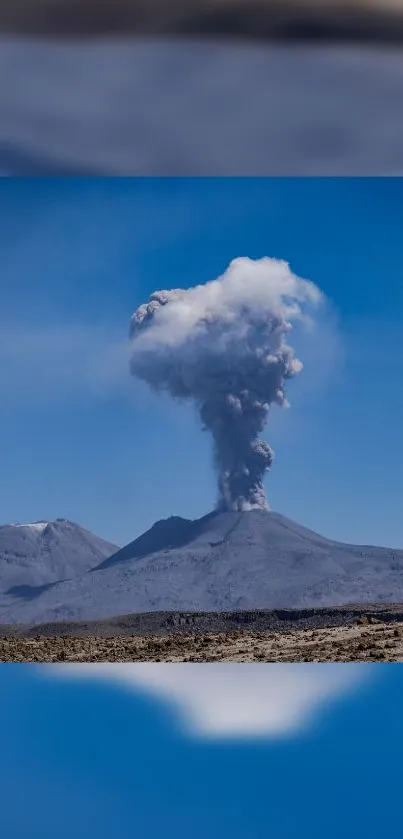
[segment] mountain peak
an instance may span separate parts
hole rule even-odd
[[[77,524],[66,519],[59,518],[52,522],[43,520],[30,523],[19,523],[0,525],[0,610],[2,600],[1,593],[19,596],[32,596],[45,586],[83,575],[95,565],[117,551],[117,547],[94,535]]]
[[[0,527],[19,528],[25,528],[39,533],[45,531],[46,528],[61,525],[65,525],[82,530],[82,528],[78,524],[63,518],[58,518],[52,521],[42,519],[34,522],[15,522],[8,524],[0,525]]]
[[[159,520],[153,524],[151,528],[144,533],[139,537],[92,569],[93,571],[103,570],[111,565],[124,561],[138,557],[142,557],[148,554],[180,547],[186,544],[190,540],[195,522],[178,516],[172,516],[168,518]]]
[[[196,541],[204,541],[214,547],[228,540],[236,529],[242,525],[243,529],[251,529],[258,533],[263,529],[272,531],[273,536],[278,529],[283,536],[284,529],[294,533],[303,531],[311,537],[324,541],[324,539],[294,523],[279,514],[263,509],[253,509],[248,511],[225,511],[215,510],[196,520],[191,520],[176,516],[158,520],[143,534],[95,567],[92,571],[99,571],[104,570],[118,563],[130,560],[143,558],[159,552],[165,552],[186,547]]]

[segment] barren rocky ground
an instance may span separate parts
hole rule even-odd
[[[403,661],[403,621],[395,624],[361,624],[317,630],[299,630],[282,633],[243,631],[196,636],[192,635],[105,638],[99,637],[64,637],[0,638],[0,660],[4,662],[87,662],[125,662],[148,661],[175,662],[206,662],[216,661],[239,662],[366,661]]]
[[[403,661],[403,606],[389,606],[385,607],[348,607],[336,609],[215,614],[154,614],[129,616],[94,624],[63,624],[44,627],[3,627],[3,635],[0,639],[0,661],[7,662],[112,661],[119,662],[152,661],[170,662],[207,661],[261,662],[340,661]]]

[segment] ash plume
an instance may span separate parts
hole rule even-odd
[[[286,262],[266,257],[257,260],[241,257],[233,260],[223,275],[212,281],[195,287],[154,292],[147,303],[140,306],[131,318],[131,373],[156,390],[168,392],[174,399],[192,401],[197,406],[203,426],[213,435],[215,464],[218,472],[219,508],[225,510],[269,509],[262,480],[273,462],[274,454],[268,443],[260,438],[273,404],[288,407],[284,384],[302,370],[302,365],[285,339],[292,329],[292,321],[309,321],[308,309],[320,303],[322,294],[315,285],[294,275]]]

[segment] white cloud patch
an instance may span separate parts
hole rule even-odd
[[[228,338],[233,329],[241,339],[244,329],[251,326],[245,308],[255,314],[262,311],[272,318],[276,317],[282,320],[303,320],[306,324],[310,322],[303,308],[308,304],[315,305],[322,301],[322,292],[311,282],[300,278],[293,274],[286,261],[268,257],[253,259],[246,257],[237,257],[232,260],[223,274],[215,280],[187,289],[177,289],[166,293],[170,304],[158,307],[153,302],[153,319],[147,330],[136,335],[136,344],[167,347],[184,345],[187,340],[195,337],[195,330],[205,331],[206,325],[213,321],[221,325],[224,340]],[[143,320],[148,308],[147,304],[139,309],[132,320],[134,326]]]
[[[220,663],[214,664],[168,663],[94,664],[66,664],[52,666],[52,674],[61,677],[92,679],[113,682],[120,686],[154,695],[165,700],[178,711],[181,724],[191,734],[210,738],[280,736],[291,735],[310,725],[315,715],[329,703],[359,688],[374,672],[370,665],[354,664],[252,664]]]

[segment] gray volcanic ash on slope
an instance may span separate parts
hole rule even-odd
[[[80,578],[58,584],[31,601],[23,603],[12,598],[1,600],[0,624],[32,624],[100,619],[142,612],[224,612],[244,610],[317,607],[356,604],[403,602],[403,551],[374,547],[349,545],[328,540],[276,513],[256,509],[248,512],[214,512],[194,522],[176,518],[156,523],[149,531]]]
[[[193,288],[153,292],[148,303],[141,305],[132,317],[131,328],[132,351],[131,372],[157,390],[165,391],[178,400],[193,401],[198,408],[203,426],[213,435],[215,460],[219,476],[219,510],[236,510],[269,509],[262,481],[273,460],[273,450],[259,436],[264,429],[272,404],[287,407],[285,383],[301,371],[302,365],[285,339],[292,328],[292,321],[306,321],[308,309],[318,304],[323,296],[315,285],[294,275],[286,262],[266,257],[258,260],[239,258],[233,260],[223,275],[214,281]]]
[[[30,524],[13,524],[0,526],[0,593],[10,592],[16,596],[29,599],[39,592],[42,588],[64,579],[80,576],[99,562],[116,552],[116,546],[105,541],[76,524],[64,519],[58,519],[53,522],[42,521]]]

